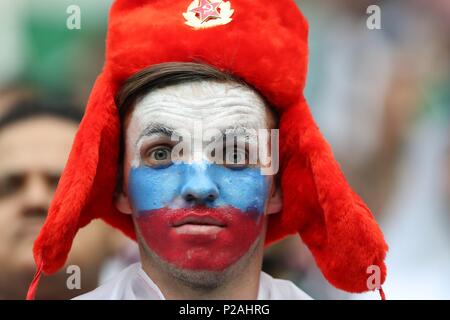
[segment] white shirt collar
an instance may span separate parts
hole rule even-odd
[[[140,263],[135,263],[126,268],[113,278],[93,291],[77,297],[74,299],[87,300],[165,300],[163,293],[142,268]],[[309,296],[297,287],[290,281],[280,279],[276,279],[261,270],[260,276],[260,280],[257,300],[278,300],[282,299],[291,300],[307,300],[311,299]]]

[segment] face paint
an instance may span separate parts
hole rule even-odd
[[[205,130],[212,128],[224,129],[242,127],[253,129],[267,128],[266,113],[264,102],[250,89],[239,85],[207,82],[179,85],[155,90],[136,104],[129,123],[126,136],[127,150],[126,158],[129,170],[127,178],[129,199],[132,205],[135,224],[138,232],[147,247],[165,261],[183,269],[214,271],[224,270],[245,255],[261,233],[263,226],[263,218],[271,177],[263,176],[259,167],[230,168],[205,161],[177,162],[161,167],[150,167],[142,160],[146,145],[158,145],[171,131],[182,128],[192,132],[195,122],[201,121]]]
[[[180,163],[161,169],[155,169],[144,167],[132,169],[129,178],[129,189],[135,209],[135,219],[140,232],[148,247],[164,260],[181,268],[196,270],[220,271],[231,265],[246,253],[258,237],[262,228],[264,208],[268,190],[266,177],[262,176],[258,168],[248,168],[240,170],[234,170],[213,164],[190,164]],[[189,195],[194,195],[196,201],[189,201]]]
[[[151,133],[163,128],[168,133],[178,130],[188,131],[193,133],[197,123],[201,123],[203,132],[211,130],[225,130],[238,128],[253,129],[267,129],[268,125],[265,103],[257,94],[250,89],[241,85],[203,81],[199,82],[181,84],[158,89],[143,97],[135,106],[127,129],[126,140],[129,160],[134,168],[140,165],[140,156],[139,152],[142,146],[147,140],[152,139]]]

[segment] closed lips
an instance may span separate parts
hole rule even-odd
[[[189,224],[196,225],[208,225],[212,226],[225,227],[226,225],[224,222],[218,219],[211,216],[187,216],[173,223],[173,227],[179,227],[183,225]]]

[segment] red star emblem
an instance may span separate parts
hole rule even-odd
[[[199,0],[199,6],[189,11],[199,14],[199,19],[203,22],[210,18],[220,18],[220,13],[218,12],[218,8],[221,3],[222,2],[215,2],[213,3],[208,0]]]

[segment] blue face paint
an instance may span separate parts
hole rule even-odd
[[[129,178],[129,192],[135,212],[141,212],[164,208],[171,208],[176,209],[188,207],[193,204],[186,201],[186,195],[191,194],[197,199],[202,200],[202,205],[212,208],[231,206],[243,212],[253,211],[263,215],[268,194],[267,176],[261,175],[260,168],[250,167],[239,169],[232,169],[220,165],[204,162],[199,163],[175,163],[165,168],[155,168],[144,166],[130,169]]]

